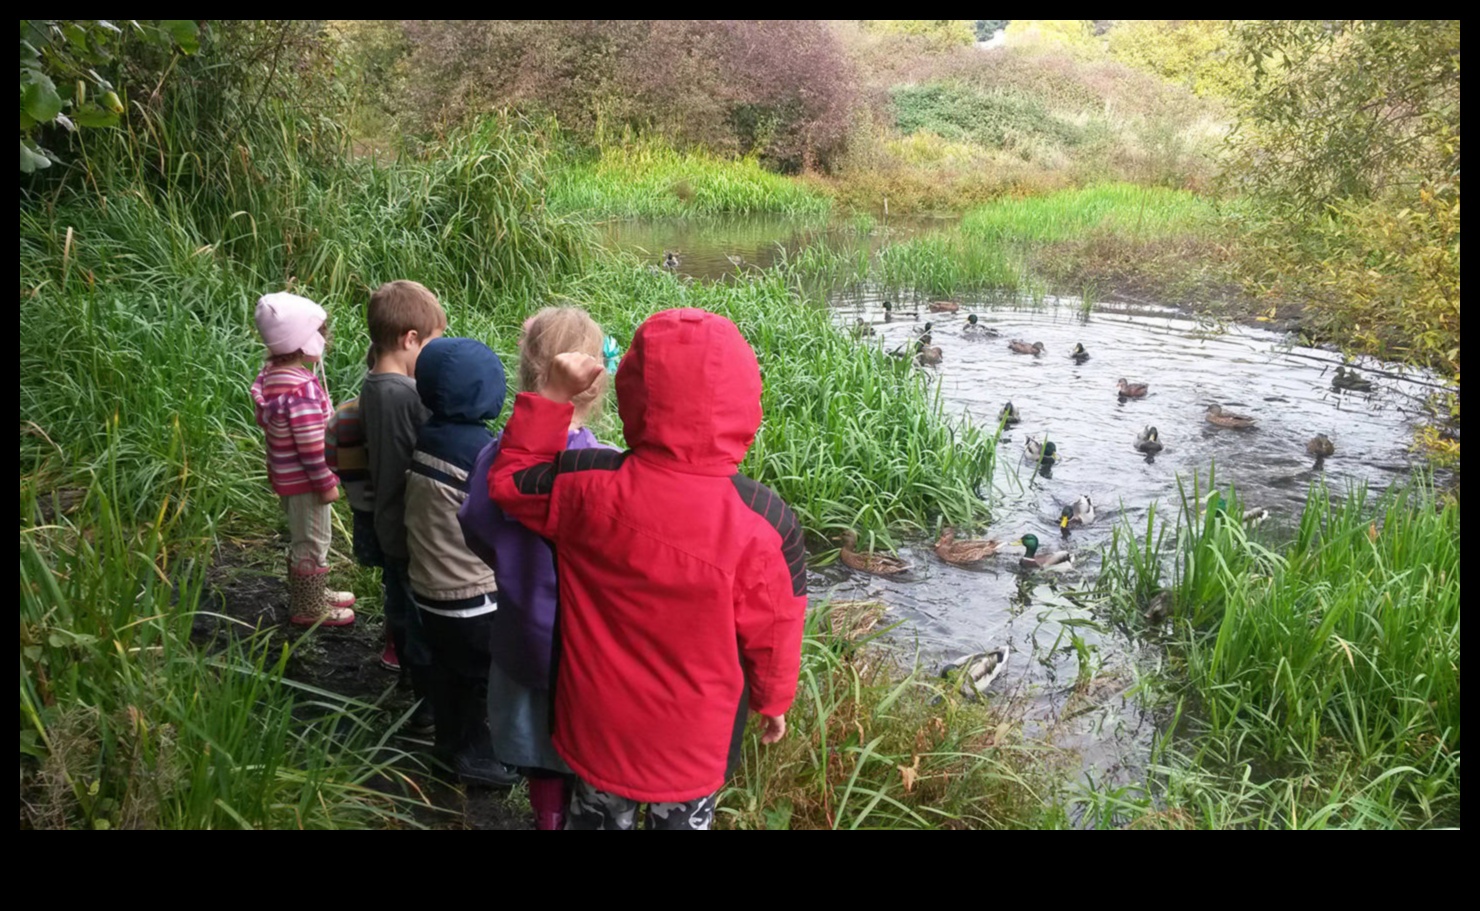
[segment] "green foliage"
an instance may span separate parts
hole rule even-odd
[[[1021,20],[1009,20],[1005,32],[1005,40],[1008,46],[1044,51],[1053,50],[1065,51],[1077,57],[1086,58],[1097,56],[1102,52],[1102,41],[1096,37],[1093,25],[1090,20]]]
[[[907,36],[920,39],[939,47],[970,45],[976,39],[979,26],[972,20],[861,20],[867,30],[881,34]]]
[[[988,41],[995,33],[1007,26],[1010,20],[973,20],[976,41]]]
[[[59,158],[37,140],[44,129],[53,125],[68,130],[117,126],[125,109],[118,87],[101,73],[114,71],[130,47],[168,51],[172,48],[191,55],[200,47],[200,27],[195,20],[124,20],[121,26],[105,20],[20,20],[20,169],[23,174],[46,168]]]
[[[1122,20],[1109,33],[1109,51],[1112,57],[1127,64],[1156,74],[1184,86],[1198,96],[1233,97],[1246,90],[1252,74],[1233,35],[1231,20]]]
[[[1042,142],[1071,147],[1082,141],[1083,131],[1076,125],[1054,117],[1039,98],[1009,90],[984,91],[962,83],[936,83],[896,87],[891,93],[898,128],[905,134],[928,130],[948,140],[967,140],[981,145],[1016,150],[1030,150],[1034,144]]]

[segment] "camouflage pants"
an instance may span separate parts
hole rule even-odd
[[[569,830],[630,830],[635,828],[638,802],[597,789],[578,777],[573,786],[565,828]],[[711,827],[715,806],[715,795],[707,796],[685,802],[661,802],[649,804],[645,828],[660,830],[706,830]]]

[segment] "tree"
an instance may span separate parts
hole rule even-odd
[[[1231,97],[1246,85],[1252,71],[1234,38],[1232,20],[1122,20],[1108,34],[1110,55],[1126,64],[1151,72],[1184,86],[1199,96]]]
[[[999,31],[1007,27],[1010,20],[974,20],[974,28],[977,41],[984,41],[988,40]]]

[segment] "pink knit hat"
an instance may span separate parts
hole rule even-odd
[[[270,353],[274,355],[288,355],[300,350],[307,356],[316,357],[323,355],[326,343],[319,330],[328,318],[323,308],[309,299],[286,292],[276,292],[263,295],[257,303],[255,315],[256,325]]]

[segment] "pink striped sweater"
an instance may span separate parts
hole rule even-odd
[[[313,373],[300,366],[273,366],[269,364],[259,373],[250,391],[256,406],[256,422],[265,430],[269,479],[276,493],[285,496],[324,491],[338,486],[338,478],[327,466],[324,453],[324,439],[326,424],[333,412],[328,395]]]

